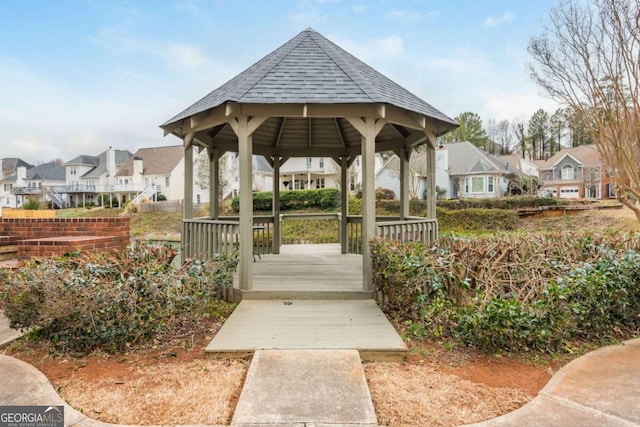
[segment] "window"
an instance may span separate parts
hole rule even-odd
[[[71,166],[70,169],[70,175],[75,175],[77,174],[77,170],[75,166]]]
[[[494,191],[494,178],[493,176],[489,176],[488,178],[487,191],[489,193],[493,193]]]
[[[319,168],[322,169],[324,168],[324,158],[320,158],[319,161]]]
[[[325,188],[325,179],[323,178],[319,178],[317,179],[316,180],[316,188],[318,189]]]
[[[306,160],[306,167],[307,169],[311,169],[312,167],[312,158],[308,157]]]
[[[561,176],[562,180],[573,180],[574,178],[574,169],[572,165],[563,165],[561,172]]]
[[[471,192],[474,193],[480,193],[484,192],[484,177],[472,177],[471,180]]]
[[[170,187],[170,177],[168,176],[166,177],[165,178],[165,186],[166,188]]]

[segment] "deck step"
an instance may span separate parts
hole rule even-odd
[[[373,292],[369,291],[335,291],[313,290],[256,290],[239,292],[235,290],[238,295],[234,297],[234,301],[247,300],[371,300],[374,296]]]

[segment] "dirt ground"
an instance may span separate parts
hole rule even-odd
[[[243,360],[219,360],[207,358],[203,350],[219,324],[209,324],[193,336],[187,347],[183,339],[174,339],[121,355],[98,353],[83,357],[56,354],[47,345],[27,343],[10,346],[4,352],[33,364],[49,378],[54,387],[69,404],[92,418],[111,423],[147,425],[206,424],[229,424],[250,362]],[[394,426],[452,426],[484,420],[509,412],[523,405],[537,394],[561,363],[540,361],[532,364],[513,357],[487,355],[464,348],[446,348],[441,343],[409,341],[410,351],[405,363],[365,363],[365,370],[380,425]]]
[[[229,424],[248,368],[248,361],[208,359],[203,350],[221,324],[213,319],[189,336],[169,337],[151,346],[120,355],[97,353],[82,358],[57,354],[44,344],[18,343],[6,348],[3,352],[31,363],[44,373],[67,402],[90,417],[110,423],[147,425],[206,424]],[[482,421],[516,409],[533,398],[557,370],[570,359],[530,358],[483,354],[467,348],[457,348],[443,343],[409,341],[410,353],[404,363],[366,363],[365,370],[380,425],[393,426],[451,426]],[[558,218],[524,219],[521,227],[533,229],[563,227],[640,229],[633,213],[625,208],[582,213]]]

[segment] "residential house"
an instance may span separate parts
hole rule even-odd
[[[506,193],[510,179],[520,176],[526,175],[514,165],[484,151],[469,142],[455,142],[442,145],[436,150],[436,184],[443,193],[445,198],[486,198],[501,197]]]
[[[17,167],[24,167],[28,169],[32,168],[33,166],[18,158],[5,158],[0,160],[0,210],[3,207],[17,207],[17,198],[12,193],[12,189],[15,182],[6,180],[17,173]]]
[[[376,169],[376,189],[388,189],[393,191],[395,200],[400,198],[400,158],[395,154],[387,158],[379,156],[384,162],[380,167]],[[409,188],[409,197],[412,199],[425,199],[426,183],[426,177],[424,176],[426,169],[426,160],[423,152],[414,152],[410,161]]]
[[[65,175],[66,181],[65,185],[54,188],[57,193],[65,194],[69,206],[76,206],[88,204],[97,204],[105,202],[104,198],[98,201],[98,194],[107,194],[117,197],[117,193],[131,190],[131,188],[121,187],[117,185],[116,175],[119,170],[134,154],[126,150],[117,150],[110,148],[96,156],[80,155],[65,163]],[[111,197],[106,199],[111,203]]]
[[[53,204],[59,206],[63,203],[55,193],[51,192],[50,188],[56,186],[65,185],[65,171],[64,167],[52,162],[29,168],[25,166],[18,166],[15,173],[8,177],[5,182],[11,185],[11,192],[16,201],[15,203],[16,207],[22,207],[28,200],[33,200],[46,205]]]
[[[508,155],[501,155],[497,156],[497,158],[521,171],[524,175],[531,176],[539,177],[538,165],[532,161],[528,160],[517,154],[512,154]]]
[[[539,165],[541,182],[543,186],[543,190],[558,198],[590,198],[599,199],[615,197],[613,186],[601,156],[595,145],[583,145],[578,147],[564,148]]]
[[[171,146],[143,148],[138,150],[120,169],[116,174],[117,186],[122,189],[127,188],[127,191],[119,191],[123,201],[132,200],[139,196],[155,199],[162,194],[167,201],[184,201],[184,147],[180,145]],[[209,191],[194,183],[194,202],[199,203],[205,203],[209,201]],[[198,156],[194,156],[194,165],[198,160]]]

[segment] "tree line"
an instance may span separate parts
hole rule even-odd
[[[547,159],[564,147],[573,147],[593,143],[586,125],[578,112],[570,107],[556,109],[551,115],[543,109],[537,110],[528,120],[520,119],[508,119],[498,120],[491,118],[484,122],[477,113],[466,111],[455,117],[460,127],[453,131],[439,138],[439,142],[444,143],[463,141],[467,141],[491,154],[498,155],[512,154],[517,153],[528,160],[536,160]]]

